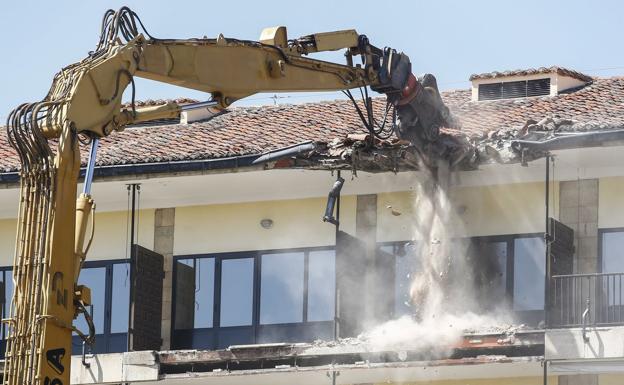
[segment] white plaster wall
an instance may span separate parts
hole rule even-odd
[[[557,75],[555,78],[556,80],[556,93],[564,91],[571,88],[580,87],[586,83],[578,79],[566,76]],[[552,90],[552,83],[551,87]],[[552,78],[551,81],[552,82]]]
[[[129,254],[126,254],[126,249],[129,242],[127,231],[129,227],[128,218],[128,213],[124,211],[96,213],[96,226],[94,239],[91,248],[87,257],[87,261],[94,260],[119,259],[129,258]],[[137,214],[137,223],[138,233],[136,243],[149,249],[153,249],[154,237],[154,210],[149,209],[145,210],[140,210]]]
[[[604,359],[619,358],[624,357],[624,327],[589,327],[586,332],[587,340],[584,342],[582,328],[558,329],[551,329],[546,331],[545,336],[545,357],[550,360]]]
[[[335,245],[335,226],[321,221],[325,208],[326,198],[311,198],[309,199],[273,201],[182,207],[178,207],[175,214],[174,255],[226,252]],[[341,229],[353,234],[355,230],[355,216],[356,200],[354,196],[343,196],[341,200]],[[260,226],[260,221],[265,218],[272,219],[275,225],[270,229],[265,229]]]
[[[15,245],[16,227],[16,223],[17,223],[15,219],[2,219],[0,222],[0,267],[8,266],[12,266],[13,262],[14,253]]]
[[[533,233],[544,232],[545,213],[544,200],[544,183],[517,183],[511,184],[452,188],[449,195],[455,206],[454,210],[449,211],[447,220],[450,235],[459,236],[478,236]],[[417,197],[414,191],[378,194],[378,220],[377,237],[379,242],[411,240],[417,238],[415,225],[422,222],[420,209],[416,205]],[[558,217],[559,202],[558,183],[551,184],[551,216]]]
[[[543,183],[517,183],[513,184],[470,187],[463,187],[452,189],[450,195],[459,212],[458,216],[463,222],[463,232],[465,236],[478,236],[533,233],[545,232],[545,188]],[[558,183],[551,184],[550,216],[558,217],[559,196],[558,189]]]
[[[126,252],[126,247],[129,241],[126,235],[127,229],[127,212],[116,212],[100,213],[96,212],[96,229],[93,243],[87,257],[87,261],[95,260],[116,259],[122,259],[127,257]],[[15,246],[16,223],[16,219],[2,219],[0,222],[0,267],[8,266],[12,266]],[[152,249],[154,238],[154,210],[140,210],[138,225],[138,243],[147,248]]]
[[[598,228],[607,228],[624,227],[624,177],[611,177],[609,178],[601,178],[599,181],[599,196],[598,219]]]

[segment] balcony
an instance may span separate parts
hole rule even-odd
[[[610,326],[624,325],[623,290],[624,273],[595,273],[590,274],[556,275],[551,277],[550,292],[551,303],[548,315],[548,328],[562,328]]]

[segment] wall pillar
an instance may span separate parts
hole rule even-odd
[[[155,210],[154,247],[154,251],[164,256],[164,270],[162,308],[162,322],[161,327],[162,345],[161,349],[164,350],[170,349],[171,343],[172,313],[172,306],[173,278],[172,274],[173,266],[173,253],[174,237],[175,215],[175,208],[163,208]]]
[[[565,181],[560,183],[560,197],[559,201],[560,221],[574,230],[575,238],[574,273],[594,273],[599,271],[598,260],[598,219],[599,183],[598,179],[585,179],[574,181]]]

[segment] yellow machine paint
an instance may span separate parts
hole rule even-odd
[[[212,101],[203,105],[216,110],[225,108],[237,100],[259,92],[348,90],[352,88],[369,86],[387,95],[390,108],[410,102],[414,110],[424,106],[434,112],[433,117],[444,116],[445,112],[436,89],[421,87],[412,75],[408,57],[393,50],[381,50],[369,44],[366,38],[352,30],[315,34],[288,41],[285,26],[264,30],[260,42],[224,38],[208,39],[155,39],[147,33],[137,15],[125,6],[118,11],[106,11],[102,25],[102,33],[96,49],[81,61],[65,67],[55,76],[49,93],[41,102],[21,105],[10,114],[7,124],[8,138],[21,160],[21,191],[16,249],[13,269],[15,290],[10,312],[4,378],[4,385],[42,384],[47,385],[69,385],[72,331],[77,331],[87,342],[92,340],[93,329],[86,335],[72,327],[73,318],[81,314],[90,301],[90,290],[76,284],[90,242],[86,232],[93,231],[90,186],[98,139],[133,123],[178,116],[185,107],[172,103],[140,109],[121,107],[122,94],[137,76],[211,93]],[[85,191],[77,197],[77,187],[80,168],[80,141],[90,141],[92,146]],[[306,54],[339,49],[347,50],[347,65],[311,59]],[[360,112],[363,120],[374,135],[371,111]],[[364,65],[353,65],[353,56],[362,57]],[[58,148],[53,151],[49,139],[58,139]],[[363,106],[371,106],[370,100],[365,100]]]

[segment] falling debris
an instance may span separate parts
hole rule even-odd
[[[390,210],[391,214],[394,216],[398,216],[402,215],[402,213],[396,209],[391,206],[392,205],[387,205],[386,208]]]

